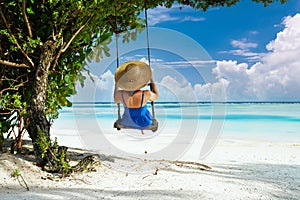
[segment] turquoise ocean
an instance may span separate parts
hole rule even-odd
[[[158,102],[154,105],[155,115],[159,123],[159,130],[155,133],[147,133],[152,137],[159,135],[167,135],[178,134],[178,130],[184,131],[184,134],[196,134],[213,135],[213,137],[237,139],[253,139],[277,141],[292,142],[300,142],[300,103],[244,103],[189,103],[167,102]],[[105,134],[122,134],[122,131],[118,131],[113,128],[113,124],[117,117],[117,108],[116,103],[100,102],[94,103],[73,103],[73,107],[66,107],[61,110],[59,118],[54,123],[54,131],[64,130],[64,134],[68,134],[69,131],[76,129],[78,134],[84,134],[84,130],[89,129],[90,131]],[[149,103],[148,108],[151,113],[151,106]]]

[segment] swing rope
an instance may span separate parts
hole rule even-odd
[[[144,1],[145,13],[146,33],[147,49],[148,59],[149,67],[151,67],[150,50],[149,32],[148,27],[148,22],[147,7],[147,0]],[[151,101],[152,111],[152,116],[154,120],[155,118],[155,112],[154,105],[154,101]],[[152,92],[152,87],[150,83],[150,89]]]
[[[146,0],[144,1],[145,13],[145,19],[146,23],[145,21],[146,29],[146,36],[147,46],[148,62],[150,67],[151,67],[150,62],[151,61],[150,56],[150,48],[149,35],[148,26],[148,22],[147,7]]]
[[[115,7],[115,22],[116,28],[115,32],[116,42],[116,63],[118,69],[119,66],[119,59],[118,40],[119,35],[118,30],[117,14],[117,10],[115,5],[114,9]],[[117,105],[118,109],[118,121],[121,120],[121,111],[120,104],[118,101]],[[116,4],[116,1],[115,2]]]
[[[119,59],[118,44],[118,37],[119,33],[116,33],[116,53],[117,61],[116,59],[117,63],[117,69],[119,66]],[[118,111],[118,120],[121,120],[121,115],[120,102],[117,103]]]

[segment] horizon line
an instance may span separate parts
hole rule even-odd
[[[158,104],[177,103],[186,103],[205,104],[235,104],[233,103],[240,104],[247,104],[251,103],[256,104],[254,103],[261,104],[267,103],[278,104],[299,104],[300,102],[300,101],[212,101],[198,101],[192,102],[194,101],[188,102],[190,101],[156,101],[153,103]],[[70,102],[73,104],[113,104],[113,103],[117,104],[118,103],[107,101],[94,101],[96,102],[88,101],[77,101],[75,102]],[[152,102],[147,102],[150,103]]]

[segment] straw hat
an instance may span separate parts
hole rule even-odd
[[[148,64],[145,63],[140,61],[130,61],[124,63],[118,67],[115,73],[115,82],[117,83],[117,87],[118,87],[126,91],[133,91],[138,90],[145,86],[149,81],[151,77],[152,72]]]

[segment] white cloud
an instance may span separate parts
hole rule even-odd
[[[238,56],[242,56],[246,58],[249,61],[255,62],[260,60],[264,53],[260,53],[254,52],[251,50],[258,47],[258,44],[253,42],[249,42],[246,38],[241,38],[243,39],[235,40],[231,40],[230,44],[235,49],[227,51],[220,51],[219,53],[225,54],[229,54]],[[253,33],[251,34],[255,34],[257,33]]]
[[[205,21],[205,18],[203,17],[196,17],[190,16],[186,16],[184,17],[179,19],[180,22],[192,21],[193,22]]]
[[[214,102],[222,102],[226,101],[226,97],[225,92],[227,87],[229,83],[230,82],[225,79],[219,79],[218,82],[212,83],[207,83],[202,85],[200,84],[196,84],[194,87],[194,91],[197,97],[197,100],[203,102],[203,101]]]
[[[114,80],[113,82],[114,76],[111,71],[108,70],[108,71],[101,75],[99,79],[98,76],[95,81],[95,78],[94,78],[97,89],[104,90],[110,90],[114,84]]]
[[[248,41],[244,38],[243,39],[237,40],[232,40],[231,43],[232,46],[240,49],[246,49],[255,48],[259,45],[256,43],[250,42],[246,42]]]
[[[148,24],[151,26],[155,25],[162,22],[170,21],[174,21],[178,20],[178,17],[171,17],[170,13],[171,11],[171,9],[169,9],[162,7],[158,7],[154,9],[149,9],[147,15],[148,13]]]
[[[108,101],[112,101],[113,90],[114,84],[114,76],[111,71],[108,71],[104,73],[99,77],[93,74],[91,74],[92,77],[94,81],[91,80],[87,74],[84,75],[88,78],[85,80],[85,84],[83,88],[81,87],[79,83],[77,83],[76,87],[77,93],[73,98],[74,103],[75,102],[87,102]]]
[[[158,7],[154,9],[149,9],[147,15],[148,13],[148,22],[150,26],[156,25],[156,24],[164,22],[172,21],[183,22],[190,21],[194,22],[205,21],[205,19],[204,17],[190,16],[192,15],[184,16],[178,16],[179,5],[176,5],[171,8],[159,7]],[[179,12],[183,13],[187,13],[191,14],[192,10],[190,9],[186,9],[188,10],[182,10]],[[175,9],[176,11],[177,16],[172,16],[172,15],[174,12]]]
[[[211,60],[188,60],[184,61],[174,61],[164,62],[163,64],[165,65],[172,66],[172,68],[183,67],[190,67],[192,64],[194,67],[198,67],[210,65],[214,64],[217,61]]]
[[[247,33],[250,35],[258,35],[259,33],[259,32],[255,30],[252,30]]]
[[[184,79],[176,80],[176,78],[167,75],[161,80],[159,84],[161,87],[158,88],[159,90],[160,97],[164,98],[160,100],[164,101],[179,101],[183,102],[192,101],[196,102],[196,98],[192,87],[191,84]]]
[[[292,17],[290,16],[286,17],[283,21],[284,26],[285,24],[285,29],[277,34],[277,35],[276,39],[272,41],[267,45],[267,49],[274,52],[280,52],[296,50],[300,48],[300,36],[299,38],[300,32],[300,15],[299,13]]]
[[[255,61],[259,61],[262,57],[264,54],[265,53],[260,53],[252,52],[248,50],[240,49],[235,49],[237,50],[223,51],[219,53],[228,53],[234,55],[240,56],[247,57],[247,60],[252,61],[250,60]]]
[[[225,89],[228,83],[228,81],[224,79],[219,79],[217,83],[197,84],[193,86],[187,80],[170,76],[165,76],[160,82],[158,86],[160,97],[160,101],[178,101],[185,102],[208,101],[206,102],[215,101],[225,101]]]

